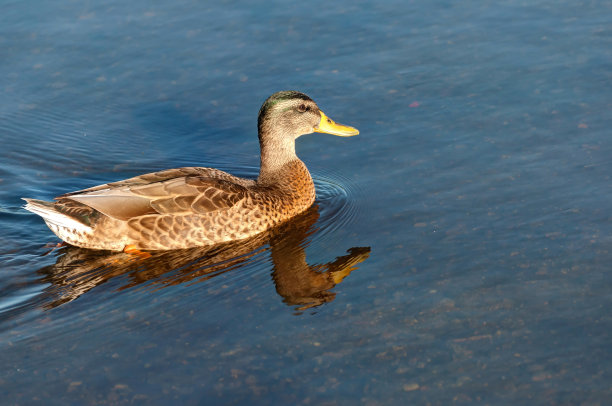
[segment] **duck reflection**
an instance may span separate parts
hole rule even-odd
[[[214,246],[180,250],[152,252],[150,257],[143,259],[129,254],[106,251],[97,251],[73,247],[60,248],[56,264],[42,268],[38,272],[43,275],[42,283],[48,283],[49,287],[45,289],[43,308],[50,309],[71,301],[94,288],[114,278],[123,282],[117,290],[125,290],[145,283],[153,290],[188,282],[195,283],[203,282],[219,275],[245,266],[259,257],[264,251],[269,251],[273,266],[272,277],[278,293],[286,304],[301,311],[332,301],[336,294],[330,290],[356,269],[358,264],[369,257],[370,247],[354,247],[347,250],[348,254],[338,257],[333,261],[325,264],[311,265],[307,263],[305,249],[310,242],[309,238],[316,230],[314,225],[320,216],[316,204],[304,213],[276,228],[247,240]]]

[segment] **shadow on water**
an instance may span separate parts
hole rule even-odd
[[[43,310],[51,309],[72,301],[96,287],[106,283],[112,279],[121,283],[117,290],[121,291],[140,286],[145,286],[154,292],[164,288],[186,283],[200,283],[225,273],[242,268],[261,253],[269,250],[273,266],[272,276],[277,292],[288,306],[295,306],[298,314],[302,311],[334,300],[335,294],[331,289],[357,268],[358,264],[369,257],[370,247],[355,247],[348,249],[348,254],[338,257],[333,261],[323,264],[310,265],[307,261],[305,250],[310,241],[309,237],[317,231],[314,225],[320,216],[316,205],[291,221],[251,239],[210,247],[203,247],[181,250],[151,252],[151,257],[143,259],[124,253],[91,250],[74,247],[61,248],[56,263],[36,271],[43,276],[38,282],[48,284],[37,303]]]

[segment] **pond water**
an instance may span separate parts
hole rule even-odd
[[[452,1],[224,2],[14,1],[4,1],[0,18],[0,330],[0,398],[3,404],[399,405],[412,404],[604,405],[612,397],[612,214],[612,141],[612,3],[605,1]],[[38,217],[22,209],[21,197],[48,199],[63,193],[166,168],[210,165],[247,178],[256,176],[259,162],[256,120],[260,104],[274,91],[297,89],[310,95],[329,116],[362,131],[353,139],[314,134],[299,138],[296,149],[315,179],[318,200],[311,210],[284,226],[248,241],[209,249],[155,253],[150,259],[130,261],[120,254],[51,247],[59,241]]]

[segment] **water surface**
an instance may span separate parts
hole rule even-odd
[[[221,2],[5,2],[0,20],[0,230],[0,396],[5,404],[326,404],[333,405],[446,404],[606,404],[612,395],[611,240],[612,106],[612,7],[609,2],[511,1],[500,2]],[[296,150],[312,172],[318,190],[316,206],[292,223],[242,244],[158,254],[144,261],[131,261],[126,255],[49,247],[59,242],[38,217],[21,209],[20,197],[49,199],[62,193],[169,167],[211,166],[252,178],[259,168],[256,113],[267,95],[286,88],[307,92],[332,119],[360,128],[361,135],[348,139],[317,134],[300,137]]]

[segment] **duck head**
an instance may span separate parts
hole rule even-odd
[[[302,135],[315,132],[326,133],[341,136],[353,136],[359,134],[358,129],[336,123],[323,113],[312,99],[303,93],[295,91],[282,91],[273,94],[264,102],[259,112],[258,121],[258,131],[261,145],[268,141],[279,142],[280,138],[288,139],[293,141]]]
[[[259,112],[258,121],[258,131],[261,153],[261,160],[260,175],[257,183],[264,184],[274,184],[284,177],[283,170],[288,163],[298,160],[295,151],[295,140],[302,135],[317,132],[332,134],[340,136],[353,136],[359,133],[357,129],[336,123],[325,115],[311,98],[304,94],[296,91],[282,91],[273,94],[264,102]]]

